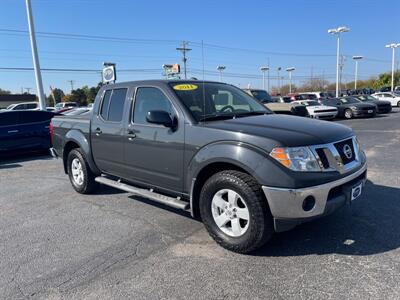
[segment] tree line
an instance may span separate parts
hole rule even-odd
[[[56,103],[65,102],[76,102],[81,106],[86,106],[91,103],[93,103],[98,92],[102,85],[100,81],[96,86],[90,87],[86,85],[80,88],[74,89],[69,93],[67,95],[61,88],[54,88],[50,94],[46,96],[46,101],[48,106],[55,106],[54,100]],[[323,78],[316,77],[308,80],[302,81],[299,86],[292,84],[292,92],[328,91],[332,91],[336,89],[336,84],[323,79]],[[376,90],[384,86],[391,86],[391,72],[387,72],[378,75],[377,77],[373,76],[366,80],[357,80],[357,89],[372,88]],[[280,87],[273,86],[269,92],[272,94],[278,94],[285,95],[289,93],[289,85],[285,84]],[[340,87],[341,90],[350,89],[354,89],[354,81],[342,83]],[[394,85],[400,85],[400,71],[396,71],[394,75]],[[11,94],[11,92],[0,88],[0,94]]]

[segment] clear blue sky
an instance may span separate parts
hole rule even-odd
[[[342,53],[348,57],[344,67],[344,80],[353,80],[354,66],[351,55],[363,55],[366,59],[360,63],[360,78],[367,78],[371,75],[390,70],[391,52],[383,46],[390,42],[400,42],[400,1],[342,0],[335,1],[325,0],[236,1],[216,0],[187,1],[121,0],[32,0],[36,31],[85,35],[92,35],[132,39],[128,40],[93,39],[78,37],[45,36],[38,33],[38,45],[41,68],[101,69],[103,61],[117,62],[117,69],[146,69],[146,72],[118,72],[119,81],[154,78],[161,78],[161,64],[180,62],[180,55],[175,49],[181,40],[192,41],[188,62],[190,76],[203,78],[199,71],[203,67],[201,41],[204,40],[204,69],[215,72],[217,64],[225,65],[227,74],[233,72],[235,77],[224,77],[225,81],[243,86],[250,84],[254,87],[262,86],[260,78],[247,78],[241,74],[260,75],[259,66],[269,64],[272,70],[271,76],[276,76],[276,67],[296,67],[295,75],[297,83],[307,76],[324,74],[325,78],[334,82],[336,41],[326,30],[344,24],[352,30],[342,36]],[[27,30],[27,21],[24,0],[0,0],[0,67],[32,67],[29,39],[27,33],[4,31],[9,30]],[[47,93],[50,85],[69,91],[69,80],[75,80],[75,87],[97,84],[101,76],[93,72],[77,73],[43,72],[44,88]],[[35,89],[34,72],[0,71],[0,88],[19,92],[23,86]],[[205,79],[218,80],[217,74],[206,72]],[[259,51],[245,51],[230,48],[254,49]],[[212,47],[208,44],[223,46],[228,48]],[[271,86],[277,82],[271,78]]]

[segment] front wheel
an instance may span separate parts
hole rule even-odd
[[[346,109],[344,115],[346,119],[351,119],[353,117],[353,113],[352,113],[351,109]]]
[[[87,194],[92,193],[96,186],[95,177],[85,159],[84,155],[80,149],[73,149],[68,155],[67,164],[67,168],[70,181],[74,189],[78,192],[82,194]]]
[[[397,104],[397,108],[398,106],[400,109],[400,100]]]
[[[238,171],[229,170],[220,172],[212,176],[205,184],[202,189],[200,197],[200,211],[203,222],[211,237],[219,244],[223,247],[234,252],[247,253],[259,248],[271,238],[274,232],[272,218],[266,200],[262,194],[261,188],[257,182],[249,175]]]

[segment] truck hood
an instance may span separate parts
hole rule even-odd
[[[289,147],[315,145],[328,143],[348,138],[354,134],[350,128],[339,124],[302,117],[290,116],[274,114],[267,115],[253,116],[226,120],[205,122],[202,126],[226,131],[235,132],[262,137],[278,142],[280,145]]]

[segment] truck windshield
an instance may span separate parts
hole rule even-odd
[[[221,83],[205,82],[171,82],[170,85],[173,90],[180,100],[192,114],[196,121],[214,120],[248,116],[252,115],[271,114],[272,112],[256,100],[240,89],[230,85]]]

